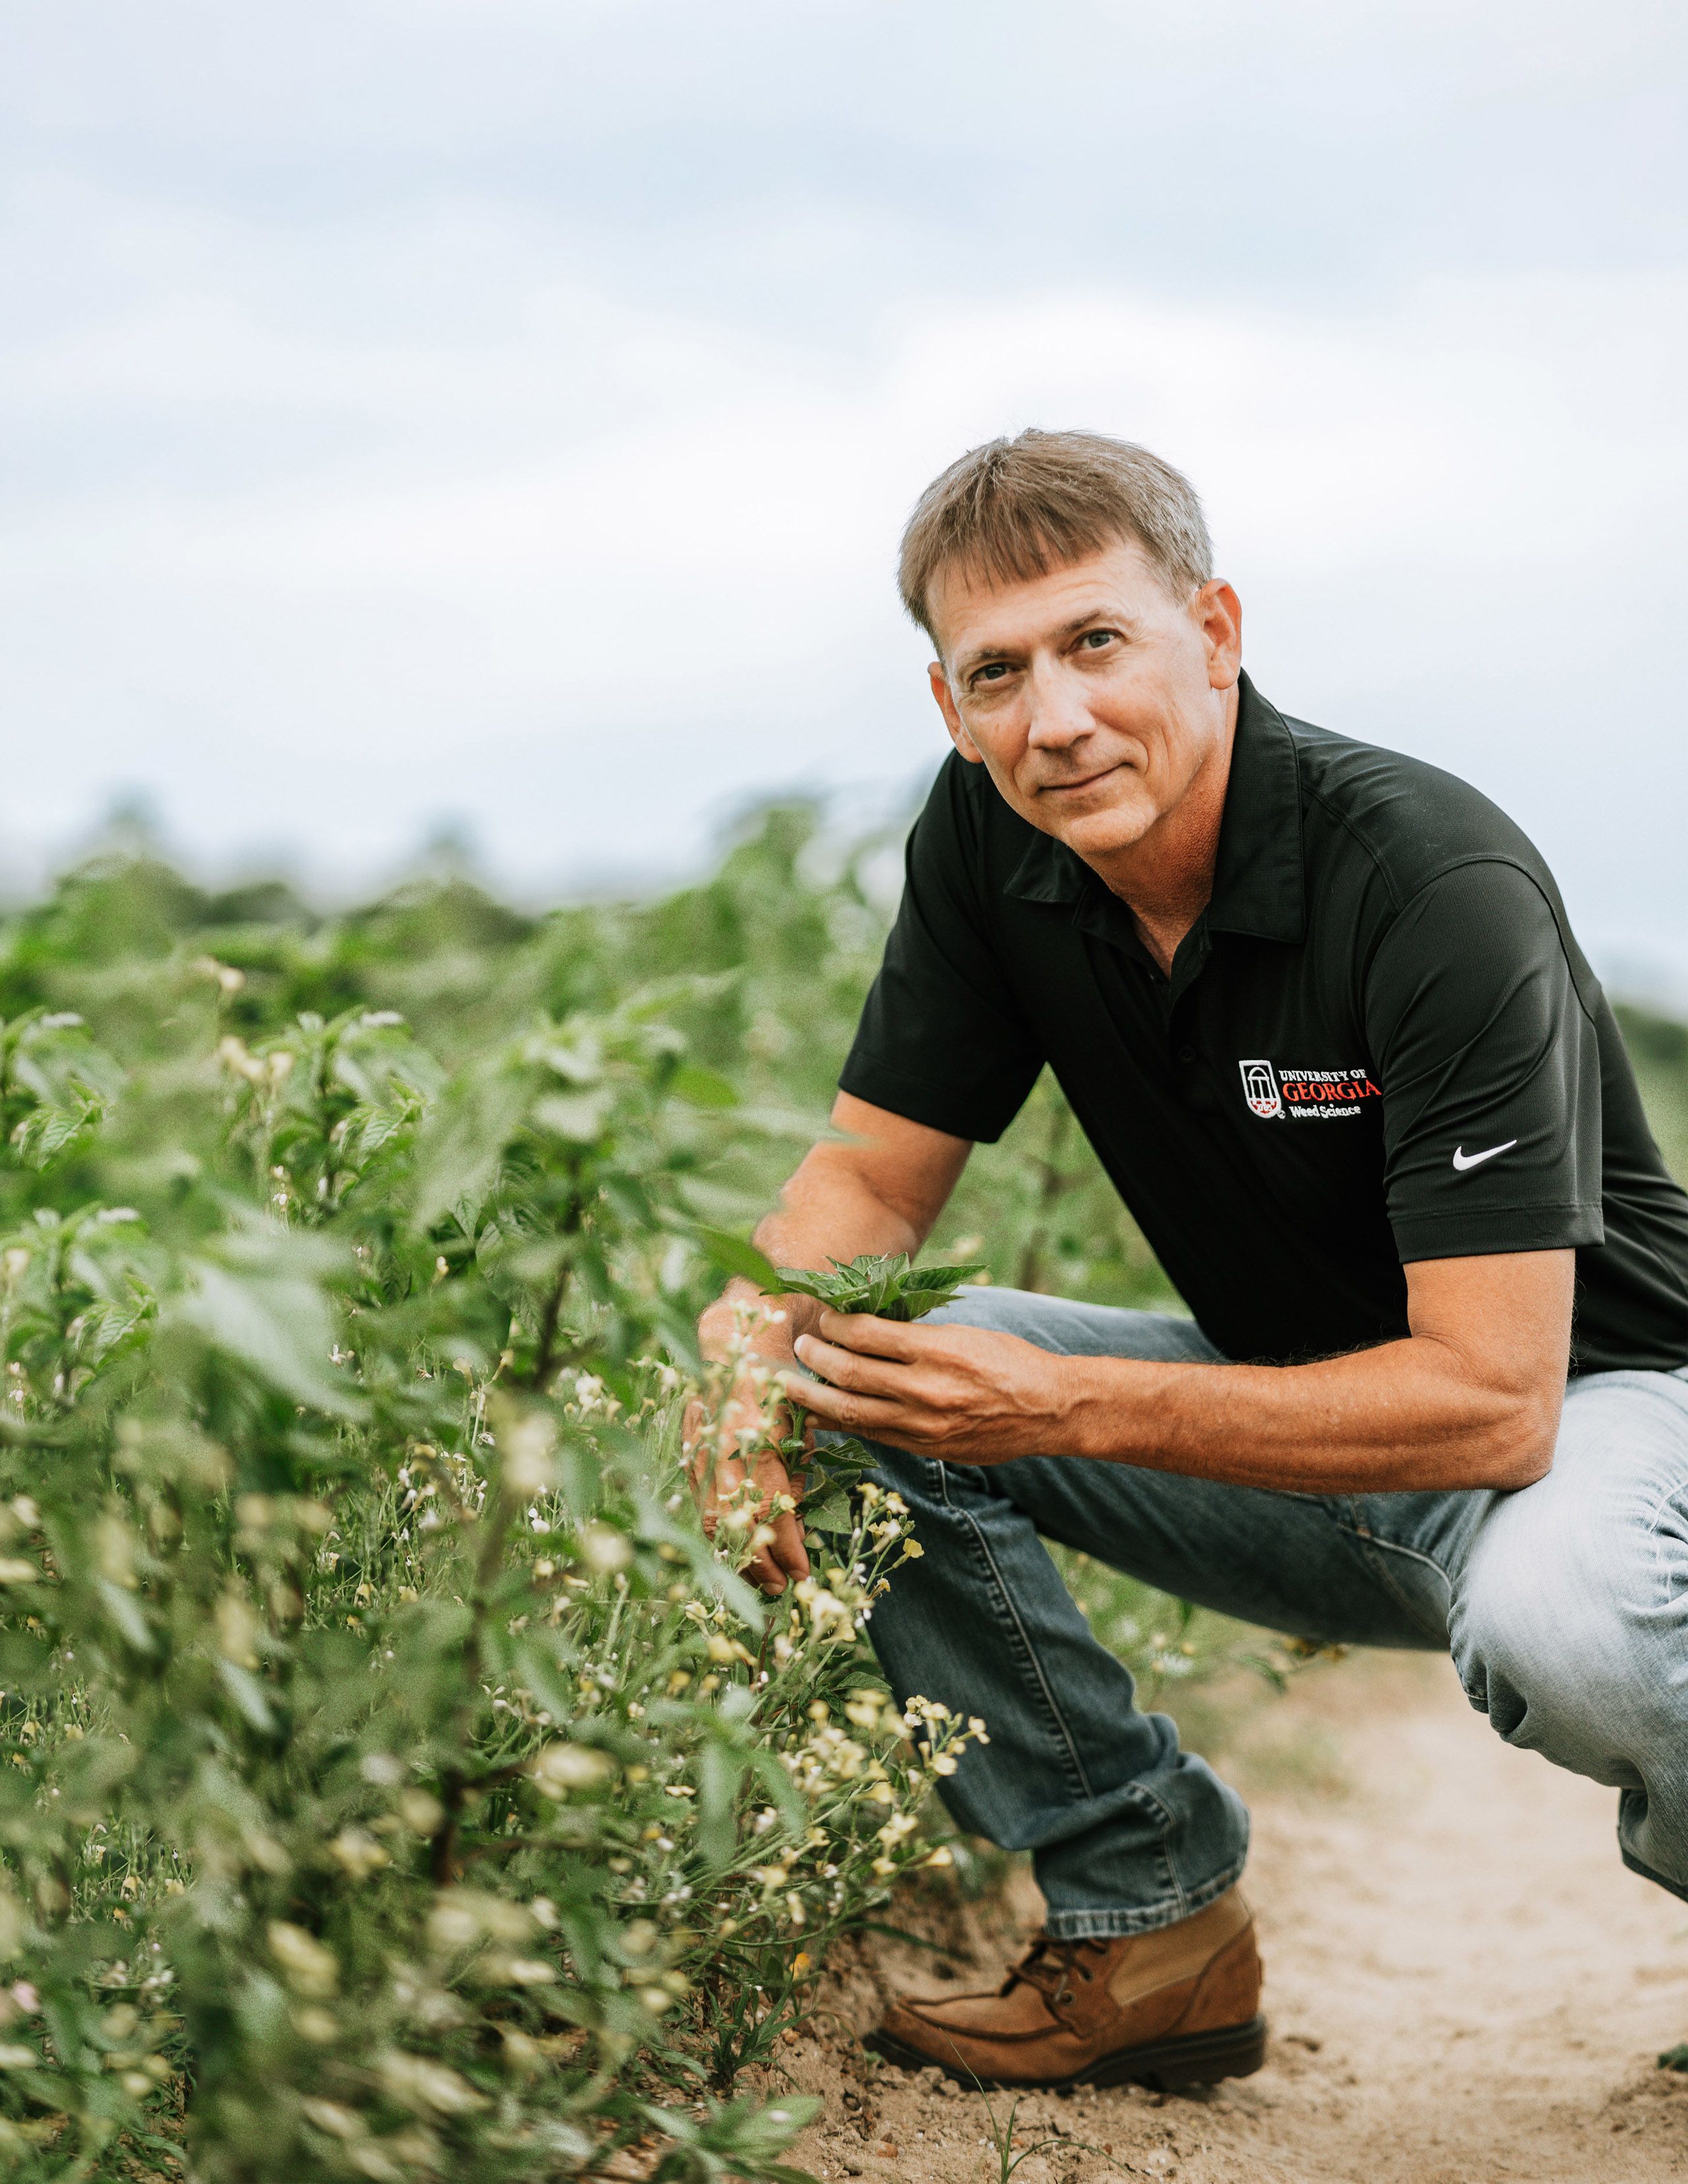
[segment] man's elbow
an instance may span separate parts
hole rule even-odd
[[[1531,1390],[1508,1401],[1485,1436],[1484,1476],[1477,1484],[1499,1490],[1518,1490],[1546,1477],[1554,1460],[1563,1394],[1557,1388],[1548,1394]]]

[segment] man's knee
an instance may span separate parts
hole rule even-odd
[[[1687,1592],[1675,1614],[1662,1596],[1657,1540],[1637,1512],[1574,1505],[1528,1507],[1532,1488],[1501,1506],[1478,1544],[1456,1601],[1451,1632],[1453,1652],[1468,1695],[1507,1741],[1530,1748],[1594,1779],[1622,1787],[1636,1786],[1663,1746],[1680,1743],[1688,1725],[1688,1678],[1681,1652]]]
[[[957,1325],[1019,1334],[1035,1342],[1032,1328],[1056,1320],[1067,1301],[1037,1293],[988,1284],[973,1284],[960,1289],[952,1300],[925,1318],[926,1326]]]

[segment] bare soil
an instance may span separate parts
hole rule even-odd
[[[1123,2176],[1220,2184],[1644,2184],[1688,2176],[1688,2078],[1657,2067],[1657,2053],[1688,2037],[1688,1907],[1621,1868],[1613,1841],[1616,1795],[1506,1747],[1468,1708],[1447,1664],[1417,1657],[1368,1656],[1308,1676],[1284,1699],[1256,1702],[1228,1739],[1223,1713],[1195,1730],[1253,1803],[1256,1847],[1245,1887],[1260,1920],[1273,2040],[1262,2072],[1193,2097],[1163,2098],[1135,2089],[1023,2098],[1015,2119],[1014,2151],[1055,2140],[1017,2166],[1015,2184],[1096,2184]],[[1001,2167],[982,2096],[873,2063],[849,2036],[872,2025],[884,1994],[900,1987],[953,1992],[988,1984],[1037,1922],[1039,1900],[1022,1875],[983,1904],[904,1906],[948,1955],[876,1942],[840,1969],[809,2036],[786,2049],[790,2081],[826,2097],[827,2111],[790,2158],[824,2179],[896,2176],[916,2184],[1000,2184]],[[1012,2097],[989,2097],[997,2125],[1006,2125]]]

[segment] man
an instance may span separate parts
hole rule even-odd
[[[989,1722],[948,1789],[961,1826],[1033,1855],[1047,1930],[999,1992],[895,2005],[877,2036],[891,2057],[1001,2084],[1206,2081],[1257,2068],[1265,2037],[1251,1923],[1236,1889],[1248,1842],[1244,1806],[1162,1719],[1135,1710],[1130,1676],[1088,1633],[1039,1538],[1062,1540],[1182,1597],[1311,1641],[1451,1649],[1468,1696],[1505,1738],[1619,1790],[1618,1842],[1629,1866],[1688,1897],[1688,1206],[1651,1139],[1617,1028],[1539,854],[1494,805],[1446,773],[1279,715],[1241,673],[1240,601],[1213,571],[1201,507],[1185,479],[1145,451],[1088,433],[1026,433],[964,456],[920,500],[903,542],[902,595],[938,650],[930,682],[955,746],[911,839],[905,900],[842,1078],[835,1138],[806,1156],[757,1241],[783,1264],[919,1249],[978,1141],[996,1139],[1048,1065],[1194,1318],[1108,1310],[987,1287],[911,1327],[788,1301],[757,1340],[822,1426],[865,1436],[910,1507],[924,1557],[900,1571],[872,1626],[889,1679]],[[770,1592],[807,1567],[788,1514],[751,1569]],[[732,1317],[725,1299],[703,1323],[717,1349]],[[786,1482],[766,1457],[756,1474],[769,1496]]]

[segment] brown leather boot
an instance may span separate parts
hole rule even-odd
[[[1106,1940],[1067,1942],[1041,1936],[999,1989],[987,1993],[904,2000],[893,2004],[868,2045],[906,2069],[936,2064],[964,2083],[1008,2087],[1139,2082],[1164,2090],[1252,2073],[1263,2063],[1267,2026],[1257,2008],[1262,1975],[1251,1912],[1235,1889],[1198,1914],[1149,1933]]]

